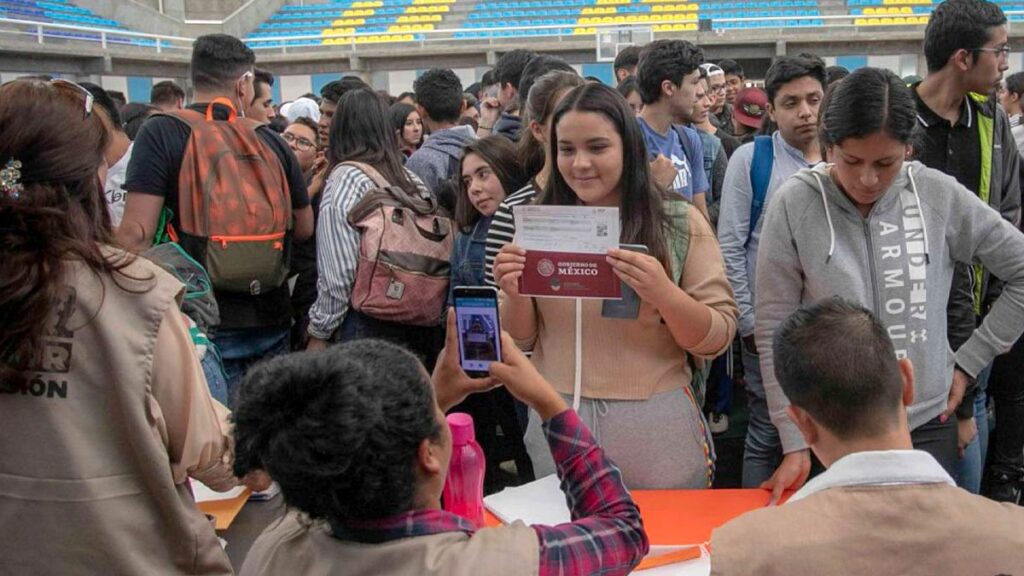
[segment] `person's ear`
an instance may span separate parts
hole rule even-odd
[[[903,383],[902,400],[905,407],[909,407],[913,404],[915,392],[914,385],[914,369],[911,360],[907,358],[902,358],[898,362],[901,378]]]
[[[835,152],[834,151],[834,145],[829,144],[824,146],[825,154],[826,155],[825,159],[826,163],[830,164],[834,163]]]
[[[775,118],[775,108],[772,102],[768,102],[766,105],[766,111],[769,119],[773,122],[777,122]]]
[[[912,159],[914,153],[914,149],[912,144],[908,142],[905,146],[905,160],[909,160]]]
[[[461,102],[460,107],[460,118],[465,111],[466,111],[467,107],[467,103],[465,99],[460,99]],[[422,119],[422,115],[421,113],[421,117]]]
[[[674,93],[677,87],[669,80],[664,80],[661,84],[661,94],[666,97],[671,97]]]
[[[530,121],[529,128],[534,138],[539,142],[545,142],[544,133],[544,126],[538,122],[534,121]]]
[[[955,66],[964,72],[969,71],[973,64],[974,60],[973,53],[966,49],[961,48],[956,51],[951,58],[953,61]]]
[[[426,476],[434,476],[443,474],[446,472],[442,467],[441,450],[440,444],[435,442],[433,438],[425,438],[420,443],[417,453],[418,467]]]
[[[820,434],[820,430],[818,425],[806,411],[796,406],[791,405],[786,408],[786,414],[797,427],[804,438],[808,446],[814,446],[818,442]]]

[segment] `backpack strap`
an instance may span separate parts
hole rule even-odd
[[[340,165],[353,167],[361,171],[374,182],[377,187],[383,189],[391,187],[391,185],[376,169],[369,165],[364,163],[352,161],[348,161],[343,163]]]
[[[693,144],[686,130],[686,126],[675,124],[672,125],[678,137],[687,160],[690,165],[691,173],[694,169],[694,155]],[[704,159],[700,157],[699,161],[701,166],[703,166]]]
[[[384,191],[402,205],[421,215],[431,215],[436,213],[438,207],[436,199],[432,197],[413,197],[400,187],[391,185],[376,169],[369,165],[361,162],[347,161],[338,166],[348,166],[359,170],[372,180],[377,188]],[[364,207],[364,202],[370,202],[375,201],[370,197],[366,197],[353,208],[350,213],[361,212]]]
[[[671,226],[669,230],[669,252],[672,280],[678,287],[681,282],[687,256],[690,238],[689,221],[689,210],[691,205],[687,202],[681,201],[670,201],[665,204]]]
[[[681,201],[671,201],[666,203],[666,210],[671,226],[669,230],[669,252],[672,281],[680,287],[685,266],[690,240],[689,212],[692,206],[689,202]],[[686,353],[688,364],[691,370],[691,386],[699,412],[703,406],[710,363],[697,358],[690,353]]]
[[[748,240],[755,229],[763,209],[773,169],[774,157],[773,140],[772,136],[763,135],[754,137],[754,151],[750,169],[750,180],[752,188],[752,201]]]

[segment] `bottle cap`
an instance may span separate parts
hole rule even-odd
[[[475,434],[473,420],[470,415],[463,413],[451,413],[446,418],[447,422],[451,430],[453,445],[458,446],[467,444],[471,441],[475,440]]]

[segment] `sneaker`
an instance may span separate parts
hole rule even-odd
[[[992,477],[989,488],[989,497],[993,500],[1001,502],[1008,502],[1020,504],[1021,494],[1021,480],[1004,473],[997,473]]]
[[[729,430],[729,420],[726,414],[712,413],[709,423],[709,428],[713,434],[721,434]]]

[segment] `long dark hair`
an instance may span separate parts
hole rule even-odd
[[[65,263],[70,260],[79,261],[97,274],[107,275],[122,271],[133,259],[128,256],[115,257],[104,253],[102,245],[113,244],[111,225],[97,170],[103,161],[109,136],[98,114],[85,110],[85,94],[73,85],[32,80],[18,80],[0,86],[0,170],[15,161],[20,162],[20,190],[0,189],[0,246],[4,247],[0,261],[0,317],[4,320],[0,334],[0,382],[6,387],[17,387],[24,382],[23,373],[37,364],[51,311],[63,291],[65,280]]]
[[[622,139],[623,160],[620,209],[621,229],[620,242],[645,245],[653,256],[669,268],[667,235],[670,224],[666,216],[667,193],[658,188],[650,174],[645,142],[634,115],[623,97],[613,88],[598,83],[589,83],[575,89],[566,96],[553,114],[549,151],[554,159],[558,153],[558,123],[564,115],[571,111],[597,113],[610,121]],[[576,193],[568,184],[559,170],[551,170],[551,176],[537,203],[544,205],[578,205],[580,201]]]
[[[488,166],[501,183],[506,194],[511,194],[526,185],[530,178],[517,159],[515,148],[507,138],[496,135],[474,141],[465,146],[459,168],[459,193],[456,200],[455,217],[458,226],[466,232],[479,220],[480,214],[469,200],[467,183],[462,177],[462,164],[468,155],[474,154],[480,157]]]
[[[393,129],[388,108],[378,94],[369,88],[359,88],[345,93],[340,100],[333,118],[329,135],[329,149],[327,155],[330,173],[341,163],[349,161],[365,163],[376,169],[391,185],[399,187],[411,194],[418,194],[419,190],[407,175],[404,168],[397,135]]]
[[[545,162],[545,151],[542,143],[534,137],[529,127],[530,123],[534,121],[543,125],[555,110],[556,99],[563,91],[583,85],[585,81],[578,74],[562,71],[552,71],[541,76],[534,81],[529,93],[520,95],[522,102],[521,111],[524,123],[517,158],[531,178],[542,172]]]

